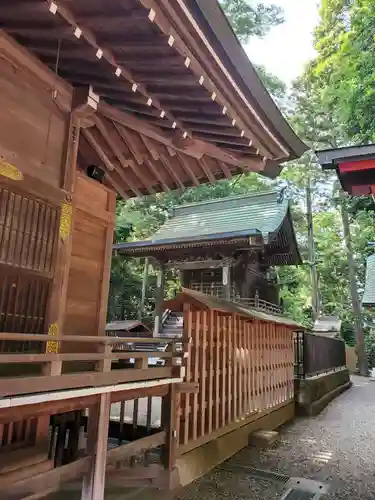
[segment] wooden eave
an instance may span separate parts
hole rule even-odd
[[[0,27],[73,87],[91,86],[101,99],[94,119],[86,121],[80,152],[80,164],[96,164],[106,170],[106,179],[124,198],[210,182],[242,172],[257,171],[272,176],[277,174],[279,162],[300,156],[304,148],[294,134],[288,137],[273,124],[269,117],[278,110],[269,97],[261,102],[251,92],[220,52],[222,46],[203,22],[203,15],[194,13],[192,2],[187,0],[125,0],[119,1],[87,0],[2,0],[0,7]]]

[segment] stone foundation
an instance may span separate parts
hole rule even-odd
[[[296,408],[296,413],[300,415],[305,415],[314,416],[318,414],[335,398],[343,392],[351,387],[350,375],[347,369],[342,370],[321,375],[303,380],[295,380]]]

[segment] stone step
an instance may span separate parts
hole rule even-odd
[[[249,444],[258,448],[266,448],[271,446],[277,441],[279,437],[279,433],[277,431],[259,430],[251,434],[249,440]]]

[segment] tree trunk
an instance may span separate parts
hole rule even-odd
[[[310,269],[311,280],[312,294],[312,318],[314,322],[319,317],[320,311],[320,303],[319,284],[317,271],[315,254],[314,237],[313,226],[312,205],[311,190],[310,177],[308,177],[306,192],[307,215],[308,231],[308,254]]]
[[[353,255],[348,213],[346,203],[346,197],[343,191],[340,189],[341,210],[344,235],[347,253],[347,254],[350,288],[354,318],[354,324],[356,339],[356,349],[358,357],[359,369],[360,375],[367,376],[368,374],[368,366],[364,343],[364,337],[361,308],[357,289],[356,270],[356,264]]]

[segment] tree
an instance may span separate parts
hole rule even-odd
[[[316,49],[319,56],[313,61],[312,70],[314,75],[319,82],[324,100],[330,111],[330,115],[335,117],[343,126],[346,136],[346,140],[350,143],[365,143],[375,140],[375,89],[373,84],[374,80],[375,56],[373,48],[373,34],[375,30],[375,3],[371,0],[323,0],[320,13],[321,21],[315,32]]]
[[[238,38],[242,43],[246,43],[251,36],[263,37],[268,33],[271,28],[284,22],[283,12],[280,7],[271,4],[257,3],[251,0],[220,0],[221,5]]]

